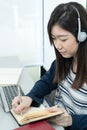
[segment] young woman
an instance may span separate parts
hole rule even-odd
[[[57,117],[51,118],[49,120],[57,124],[62,126],[66,129],[73,130],[86,130],[87,128],[87,12],[83,7],[83,6],[78,3],[74,2],[68,2],[70,3],[61,4],[56,7],[52,13],[49,20],[48,25],[48,33],[50,42],[54,47],[55,52],[56,56],[56,60],[54,61],[53,62],[50,68],[39,81],[37,81],[32,89],[26,96],[22,97],[22,102],[23,103],[19,104],[19,98],[17,97],[13,100],[12,107],[13,105],[13,109],[16,113],[20,113],[21,111],[25,112],[30,105],[39,106],[43,101],[44,96],[50,93],[51,93],[52,90],[56,89],[54,104],[63,109],[65,113]]]

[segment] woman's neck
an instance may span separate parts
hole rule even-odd
[[[77,58],[74,58],[73,61],[72,66],[72,70],[75,74],[77,71]]]

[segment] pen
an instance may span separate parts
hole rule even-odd
[[[19,84],[18,86],[18,91],[19,101],[20,99],[19,103],[21,104],[22,103],[21,92],[21,88]],[[20,114],[22,117],[22,110]]]

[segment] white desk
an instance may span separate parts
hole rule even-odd
[[[19,127],[17,123],[11,114],[9,113],[4,112],[3,108],[2,110],[1,101],[0,103],[0,130],[12,130],[18,127]],[[23,73],[23,74],[21,78],[20,83],[24,92],[25,92],[25,94],[31,89],[34,84],[33,80],[31,78],[27,72],[26,69]],[[57,130],[63,130],[65,129],[59,126],[53,125],[53,127]]]

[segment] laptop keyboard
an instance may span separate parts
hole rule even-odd
[[[12,106],[12,101],[14,98],[14,97],[18,96],[18,86],[16,85],[12,85],[8,86],[0,87],[0,95],[3,108],[5,112],[9,112],[11,110]],[[20,87],[20,92],[23,97],[24,94],[21,88]]]

